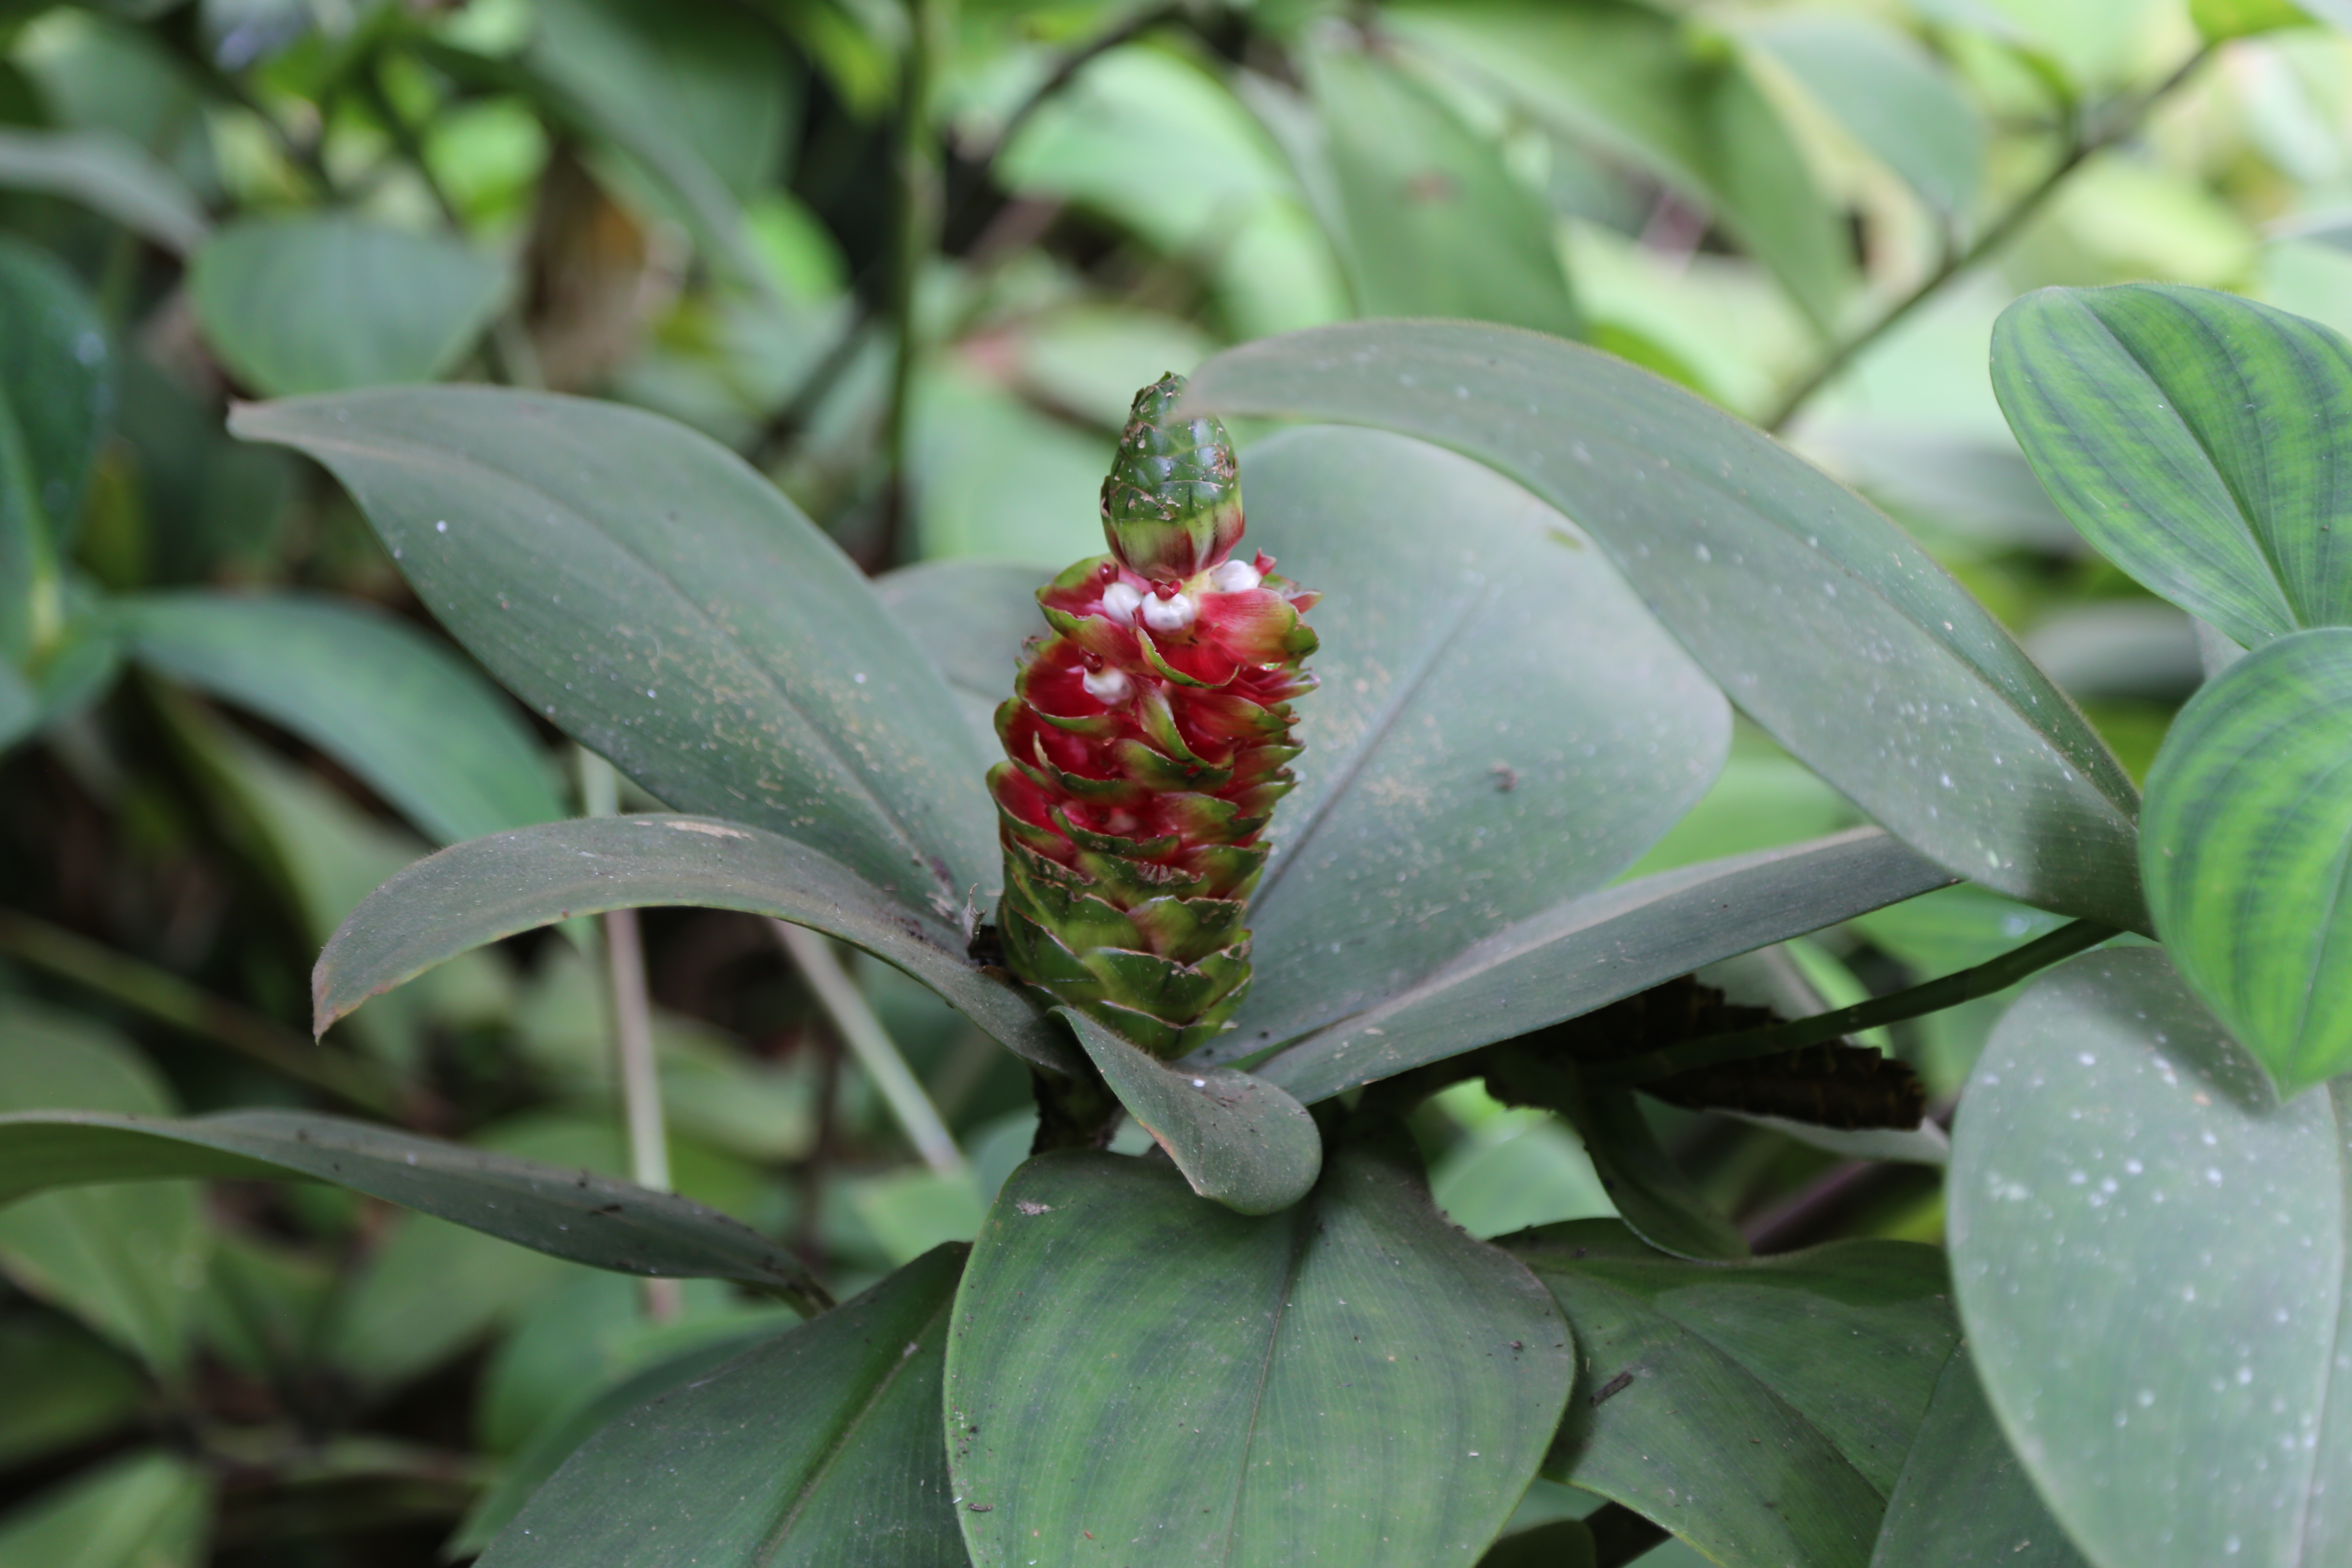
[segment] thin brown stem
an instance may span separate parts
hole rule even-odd
[[[0,910],[0,952],[82,986],[361,1110],[385,1116],[399,1116],[404,1097],[401,1087],[373,1064],[315,1046],[297,1033],[162,969],[60,927],[16,911]]]
[[[2038,214],[2072,174],[2089,159],[2136,132],[2152,110],[2183,84],[2211,54],[2212,45],[2203,45],[2162,82],[2121,109],[2109,111],[2095,130],[2087,125],[2088,117],[2078,117],[2067,145],[2049,170],[1965,247],[1948,248],[1940,263],[1916,287],[1856,333],[1843,341],[1787,388],[1758,423],[1766,430],[1780,433],[1812,397],[1866,351],[1956,279],[1996,253]]]

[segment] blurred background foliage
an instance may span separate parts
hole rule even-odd
[[[2281,0],[1507,0],[1013,5],[985,0],[8,0],[0,4],[0,1110],[66,1106],[157,1113],[308,1103],[569,1164],[626,1172],[595,933],[545,932],[441,968],[310,1044],[307,976],[319,944],[365,891],[438,843],[589,808],[580,759],[445,640],[346,499],[300,458],[223,434],[229,401],[436,378],[490,380],[624,400],[686,420],[768,473],[868,570],[967,555],[1054,567],[1098,548],[1094,495],[1132,389],[1232,342],[1358,315],[1475,316],[1592,342],[1774,428],[1916,531],[2074,693],[2137,773],[2200,670],[2190,623],[2085,552],[2028,473],[1990,393],[1990,323],[2023,289],[2152,278],[2238,290],[2352,331],[2352,41]],[[0,1210],[0,1563],[67,1568],[425,1563],[466,1552],[634,1369],[774,1321],[709,1281],[662,1293],[331,1190],[229,1183],[77,1189]],[[1030,1136],[1024,1071],[908,980],[863,962],[845,1002],[833,957],[742,915],[657,911],[645,926],[676,1185],[788,1241],[844,1295],[941,1238],[967,1234]],[[1921,1163],[1854,1164],[1855,1145],[1719,1116],[1659,1111],[1672,1146],[1761,1245],[1941,1232],[1933,1136],[1895,1151]],[[1797,1013],[1975,963],[2056,921],[1961,888],[1722,968],[1714,981]],[[1441,1204],[1476,1235],[1610,1209],[1571,1132],[1540,1113],[1503,1110],[1471,1084],[1421,1113]],[[1716,790],[1637,871],[1802,838],[1853,821],[1852,808],[1758,734],[1744,731]],[[1948,1105],[2001,1000],[1991,997],[1892,1032]],[[944,1143],[888,1078],[902,1059],[952,1137]],[[955,671],[985,691],[1012,671]]]

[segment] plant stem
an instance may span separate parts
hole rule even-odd
[[[921,349],[918,317],[920,278],[938,243],[941,216],[940,158],[929,114],[940,28],[940,0],[907,0],[909,31],[902,64],[896,140],[898,207],[895,243],[887,308],[895,334],[895,349],[884,436],[886,467],[880,533],[873,554],[877,570],[895,564],[911,500],[908,456],[914,386]]]
[[[640,1185],[660,1192],[673,1191],[639,924],[635,909],[610,910],[602,917],[616,1080],[620,1090],[632,1179]],[[579,752],[579,773],[583,811],[593,816],[617,815],[618,780],[611,763],[583,747]],[[675,1321],[682,1310],[681,1286],[676,1279],[648,1279],[642,1282],[646,1316],[654,1322]]]
[[[2135,132],[2156,105],[2184,83],[2211,54],[2213,45],[2202,45],[2168,77],[2132,103],[2106,115],[2097,130],[2086,129],[2087,116],[2076,116],[2069,143],[2051,169],[1965,247],[1947,250],[1942,260],[1920,283],[1857,333],[1844,340],[1784,391],[1758,424],[1769,432],[1780,433],[1814,395],[1864,352],[1958,276],[1969,270],[2007,244],[2042,208],[2063,183],[2089,159]]]
[[[354,1107],[379,1115],[397,1118],[402,1109],[403,1089],[373,1064],[317,1046],[268,1019],[197,987],[181,977],[59,927],[16,911],[0,910],[0,952],[84,986]]]
[[[319,142],[298,139],[242,80],[222,68],[193,33],[194,21],[183,26],[167,26],[151,30],[195,74],[209,91],[255,116],[290,163],[300,170],[320,196],[330,202],[340,202],[343,193],[327,167]],[[184,15],[193,18],[193,8]]]
[[[1687,1040],[1664,1049],[1619,1061],[1580,1064],[1587,1082],[1634,1085],[1703,1067],[1778,1054],[1832,1040],[1856,1031],[1916,1017],[2005,989],[2030,974],[2119,934],[2116,927],[2078,920],[1982,964],[1845,1008],[1760,1027]]]
[[[827,938],[789,922],[771,921],[779,941],[803,974],[843,1041],[872,1080],[908,1138],[931,1170],[945,1176],[962,1173],[968,1167],[953,1138],[873,1010],[843,967]]]
[[[1064,55],[1034,89],[1010,114],[986,151],[985,164],[992,164],[1041,108],[1063,92],[1086,68],[1101,56],[1164,24],[1181,18],[1185,9],[1180,2],[1141,5]]]

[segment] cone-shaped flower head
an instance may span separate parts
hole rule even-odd
[[[1244,528],[1236,461],[1219,422],[1172,418],[1182,382],[1171,374],[1139,395],[1102,500],[1112,554],[1077,562],[1037,594],[1052,635],[1034,641],[996,724],[1009,759],[990,772],[1006,861],[1000,934],[1012,972],[1164,1058],[1184,1054],[1221,1032],[1246,993],[1250,973],[1244,910],[1268,853],[1260,839],[1277,799],[1292,787],[1291,700],[1314,686],[1303,665],[1317,641],[1299,616],[1318,596],[1272,574],[1270,557],[1231,558]]]
[[[1185,382],[1171,373],[1138,394],[1111,470],[1101,489],[1101,507],[1106,538],[1118,564],[1155,583],[1187,579],[1224,561],[1243,534],[1244,518],[1235,458],[1224,427],[1213,416],[1180,420],[1174,413]]]

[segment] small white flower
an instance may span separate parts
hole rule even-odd
[[[1262,582],[1261,574],[1252,564],[1236,559],[1224,562],[1211,572],[1210,580],[1214,590],[1223,593],[1244,592],[1258,588]]]
[[[1133,682],[1128,674],[1115,668],[1107,668],[1084,673],[1082,683],[1088,694],[1107,706],[1115,706],[1125,701],[1132,693]]]
[[[1179,593],[1164,598],[1154,596],[1141,600],[1141,612],[1145,626],[1153,632],[1165,633],[1181,631],[1192,626],[1197,617],[1198,609],[1195,601],[1188,595]]]
[[[1141,592],[1124,581],[1116,581],[1104,590],[1101,600],[1101,611],[1109,618],[1122,625],[1132,625],[1138,608],[1144,600]]]

